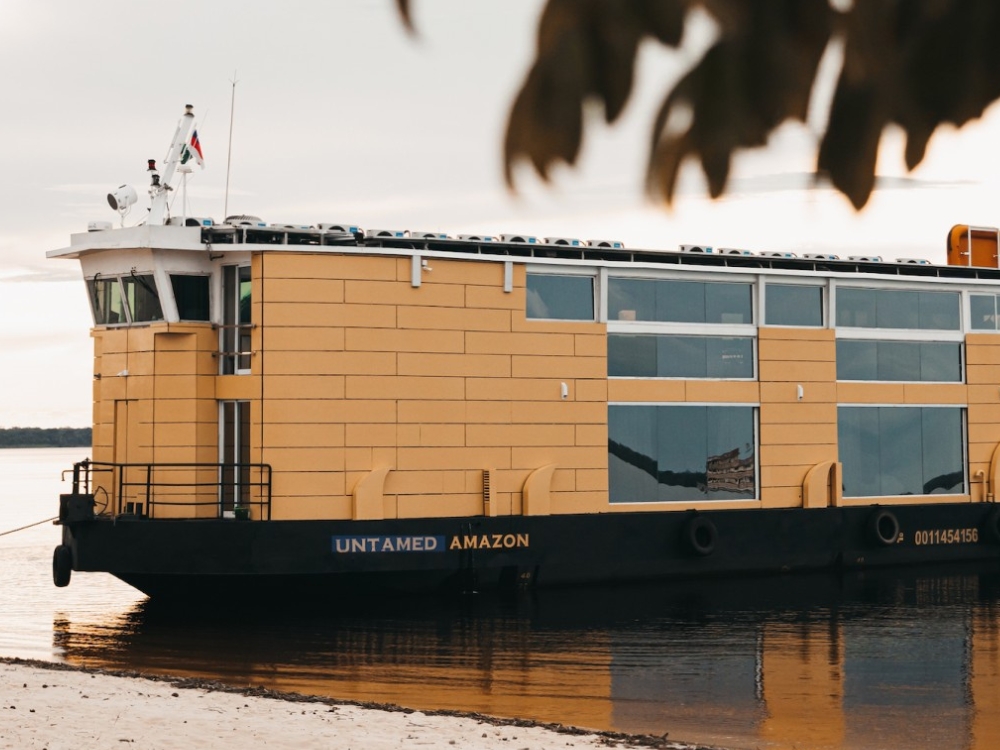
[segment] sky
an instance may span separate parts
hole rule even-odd
[[[861,214],[828,187],[809,188],[821,121],[839,58],[831,49],[809,123],[782,125],[767,146],[737,157],[727,197],[711,202],[695,164],[684,168],[677,202],[670,210],[647,199],[642,186],[652,119],[669,85],[702,55],[714,32],[710,19],[695,16],[680,51],[649,42],[640,49],[635,90],[621,121],[608,128],[598,112],[590,112],[579,166],[556,169],[552,183],[544,186],[527,168],[516,171],[517,193],[510,193],[502,178],[502,142],[509,108],[532,60],[541,0],[412,0],[417,37],[406,35],[392,0],[283,0],[175,0],[167,4],[135,0],[1,0],[0,13],[0,98],[5,108],[0,125],[0,367],[0,426],[88,426],[91,420],[92,322],[77,261],[44,258],[93,220],[118,221],[105,196],[123,182],[136,186],[145,207],[146,159],[163,159],[184,104],[194,105],[207,166],[189,178],[189,214],[224,219],[232,82],[236,78],[228,210],[282,223],[350,222],[368,228],[616,239],[633,248],[674,249],[681,243],[764,250],[916,257],[944,263],[945,236],[952,224],[998,225],[1000,107],[961,130],[939,130],[918,170],[905,172],[901,133],[887,129],[879,158],[879,187]],[[125,222],[138,223],[138,209]]]

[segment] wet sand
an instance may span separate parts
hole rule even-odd
[[[258,747],[298,749],[338,747],[347,750],[377,750],[406,747],[437,748],[561,750],[568,748],[660,748],[666,750],[707,750],[702,747],[671,741],[664,737],[598,732],[552,724],[443,711],[416,711],[395,706],[338,701],[330,698],[277,692],[255,687],[237,688],[210,681],[77,668],[55,663],[0,657],[0,748],[63,750],[86,748],[137,747],[145,750],[234,747]]]

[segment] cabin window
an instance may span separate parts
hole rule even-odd
[[[545,319],[591,321],[595,320],[594,291],[594,279],[588,276],[570,275],[529,274],[527,276],[527,317],[533,319]]]
[[[636,321],[725,324],[737,325],[753,323],[752,310],[752,285],[747,283],[686,281],[658,279],[609,278],[608,283],[608,321]]]
[[[210,276],[182,275],[171,275],[170,280],[177,307],[179,319],[183,321],[210,321],[209,287]]]
[[[625,503],[752,499],[756,497],[756,479],[755,438],[756,408],[749,406],[616,404],[609,406],[609,490],[611,503]]]
[[[162,320],[163,315],[159,300],[153,275],[149,274],[140,275],[132,274],[121,278],[123,290],[129,313],[132,323]]]
[[[823,327],[823,287],[817,286],[769,283],[765,284],[765,321],[767,325],[780,326],[798,326]]]
[[[754,373],[753,337],[624,334],[610,333],[608,337],[608,375],[612,377],[753,379]]]
[[[837,339],[837,380],[874,381],[935,382],[962,382],[962,347],[960,342],[935,342]]]
[[[838,408],[838,433],[839,459],[843,465],[843,494],[847,497],[869,497],[944,494],[966,494],[963,418],[963,409],[947,407],[842,406]]]
[[[96,325],[119,325],[129,323],[118,277],[96,277],[87,283]]]
[[[931,330],[960,330],[960,296],[958,292],[929,292],[923,291],[838,287],[836,293],[836,321],[838,326],[847,327]]]
[[[971,330],[994,331],[999,330],[997,310],[997,295],[980,295],[972,294],[970,298]]]
[[[224,300],[223,323],[221,334],[222,374],[242,374],[249,373],[251,368],[251,270],[249,265],[241,266],[224,266],[223,271],[223,294]]]

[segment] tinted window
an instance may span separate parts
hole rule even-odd
[[[970,299],[971,319],[971,328],[974,330],[986,330],[990,331],[997,330],[996,295],[971,295]]]
[[[141,322],[162,320],[163,316],[153,276],[151,274],[139,275],[134,274],[129,276],[122,277],[122,283],[132,322]]]
[[[608,334],[608,374],[612,377],[718,378],[754,378],[753,338],[743,337]]]
[[[756,497],[754,408],[741,406],[633,405],[610,405],[609,410],[609,486],[611,502],[639,502],[749,499]]]
[[[961,346],[960,342],[939,342],[852,340],[838,339],[837,344],[837,380],[932,382],[962,382]]]
[[[808,326],[819,327],[823,325],[823,289],[817,286],[787,285],[769,283],[765,285],[766,293],[765,310],[767,325],[786,326]]]
[[[209,306],[209,276],[171,275],[171,284],[180,320],[199,321],[210,321]]]
[[[128,322],[118,277],[103,278],[99,277],[87,282],[95,321],[99,325],[111,325],[124,324]]]
[[[610,278],[608,284],[608,320],[690,323],[752,324],[752,285],[747,283],[711,282]]]
[[[579,320],[594,320],[594,287],[592,278],[584,276],[564,276],[536,274],[527,274],[527,317],[538,319]]]
[[[962,410],[957,408],[910,407],[839,407],[838,412],[839,459],[843,464],[844,495],[851,497],[965,493]]]
[[[904,290],[869,289],[842,287],[836,290],[836,320],[838,326],[853,327],[934,330],[960,330],[960,298],[958,292],[928,292]]]

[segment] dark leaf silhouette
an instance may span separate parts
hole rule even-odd
[[[887,125],[896,124],[906,133],[906,164],[911,170],[922,161],[932,134],[944,123],[959,126],[979,116],[1000,94],[1000,7],[996,0],[857,0],[836,11],[827,0],[549,0],[540,19],[535,60],[511,108],[505,142],[505,175],[513,186],[513,165],[526,159],[545,180],[556,163],[574,164],[580,152],[587,105],[600,104],[608,124],[619,118],[631,93],[639,44],[648,38],[675,47],[680,43],[689,11],[699,5],[718,22],[719,35],[702,59],[669,88],[652,128],[646,184],[651,194],[671,202],[682,163],[689,158],[699,161],[713,197],[725,192],[733,155],[742,149],[760,146],[786,120],[805,120],[821,57],[833,39],[843,42],[844,58],[817,156],[817,174],[825,174],[860,210],[871,196],[880,137]],[[405,24],[412,29],[409,0],[396,0]]]

